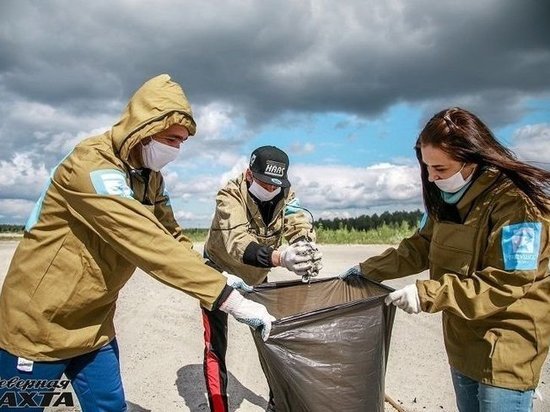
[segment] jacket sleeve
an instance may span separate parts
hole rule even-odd
[[[420,227],[412,236],[401,241],[397,248],[390,248],[381,254],[370,258],[360,264],[361,271],[365,277],[375,280],[381,281],[404,277],[419,273],[429,268],[429,262],[428,258],[433,224],[432,220],[425,215],[422,220]]]
[[[502,311],[522,297],[534,283],[548,275],[548,263],[550,255],[548,222],[524,195],[515,192],[506,195],[496,203],[490,218],[491,229],[483,255],[482,268],[463,279],[452,273],[445,274],[438,280],[416,281],[422,308],[426,312],[434,312],[445,310],[465,319],[481,319]]]
[[[227,190],[223,188],[218,193],[216,197],[216,209],[214,219],[210,231],[219,231],[226,251],[236,260],[242,263],[247,263],[242,260],[248,247],[251,243],[256,243],[256,238],[247,232],[249,226],[246,206],[238,195],[238,191]]]
[[[193,243],[188,237],[184,235],[183,230],[177,222],[174,216],[173,210],[171,206],[170,198],[165,186],[164,180],[159,172],[160,185],[158,183],[158,192],[157,192],[154,204],[154,213],[159,221],[172,235],[172,236],[186,247],[194,252],[200,257],[199,253],[193,250]]]
[[[304,239],[310,241],[316,241],[316,235],[313,226],[312,218],[300,204],[299,200],[291,190],[288,197],[286,200],[284,214],[284,222],[283,235],[286,240],[291,244],[299,240]]]
[[[199,300],[204,307],[211,309],[226,286],[226,279],[217,271],[205,265],[201,259],[187,247],[176,240],[173,236],[148,209],[132,197],[132,193],[126,182],[126,172],[107,160],[95,162],[92,171],[85,160],[89,153],[80,153],[79,158],[76,151],[57,168],[51,182],[66,203],[72,216],[95,233],[119,254],[127,260],[161,282],[180,290]]]

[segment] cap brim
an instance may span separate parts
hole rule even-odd
[[[288,179],[268,176],[253,172],[253,176],[257,179],[265,183],[285,188],[290,187],[290,183]]]

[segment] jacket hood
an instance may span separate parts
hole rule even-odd
[[[170,76],[166,74],[161,74],[147,81],[134,93],[122,114],[121,119],[111,128],[111,136],[114,148],[123,161],[128,162],[129,154],[132,148],[143,139],[167,128],[174,124],[178,124],[187,128],[190,135],[194,135],[196,131],[196,125],[189,102],[183,90],[179,84],[171,80]]]

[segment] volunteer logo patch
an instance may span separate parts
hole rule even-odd
[[[126,175],[115,169],[104,169],[102,170],[97,170],[90,173],[92,183],[97,193],[101,195],[115,195],[128,198],[133,198],[133,193],[132,191],[126,182]]]
[[[530,222],[505,226],[502,230],[502,250],[505,270],[535,270],[538,265],[538,259],[540,247],[542,224],[538,222]]]
[[[295,213],[300,212],[302,209],[298,198],[293,198],[290,202],[286,204],[284,212],[285,216],[291,215]]]

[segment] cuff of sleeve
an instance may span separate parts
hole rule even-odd
[[[430,281],[421,280],[417,280],[416,285],[420,302],[421,309],[425,312],[432,312],[431,308],[433,307],[433,300],[430,296],[428,289],[428,284],[429,286]]]
[[[229,296],[234,289],[230,286],[226,285],[216,300],[213,305],[212,310],[217,309],[222,305]]]
[[[271,260],[271,256],[273,251],[273,248],[266,246],[261,245],[255,242],[251,242],[246,248],[243,255],[243,263],[253,266],[263,268],[270,268],[274,266]]]

